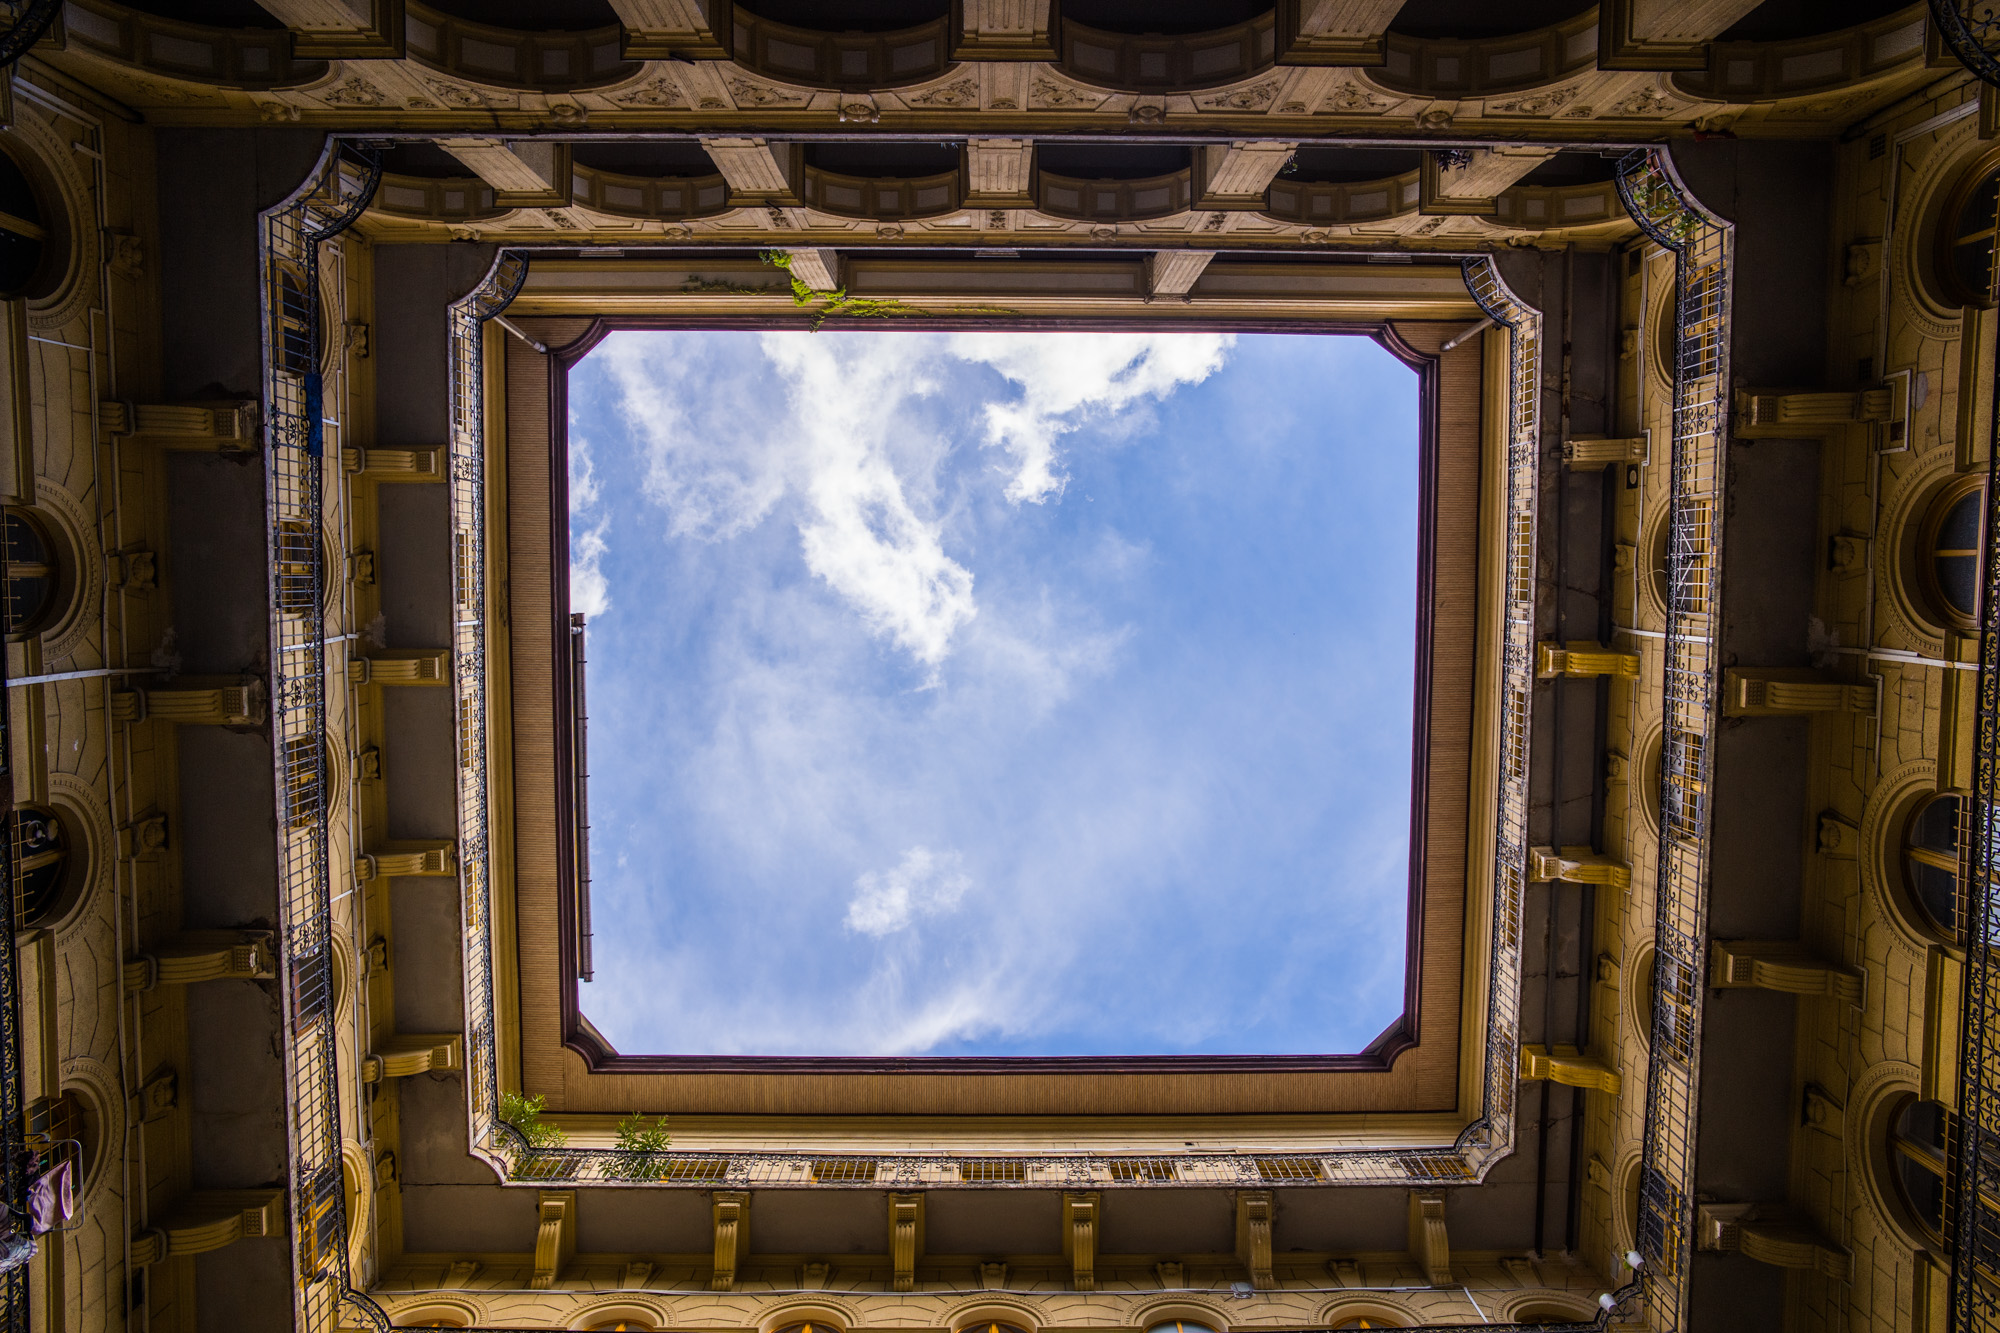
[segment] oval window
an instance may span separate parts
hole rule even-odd
[[[34,929],[55,920],[69,906],[71,882],[71,840],[61,818],[54,811],[38,806],[21,806],[14,813],[12,842],[16,929]]]
[[[1985,489],[1979,477],[1963,477],[1945,487],[1931,503],[1920,530],[1917,554],[1919,581],[1933,615],[1942,623],[1966,633],[1978,629]]]
[[[1889,1162],[1896,1195],[1907,1213],[1910,1225],[1934,1244],[1942,1239],[1946,1137],[1946,1112],[1941,1103],[1908,1098],[1896,1110],[1889,1130]]]
[[[0,609],[0,618],[8,635],[24,635],[37,632],[53,621],[57,609],[60,569],[54,544],[43,524],[27,511],[9,507],[0,518],[0,541],[4,541],[5,571],[4,609]]]
[[[2000,273],[1995,261],[1996,231],[2000,222],[2000,155],[1989,153],[1967,172],[1939,218],[1935,260],[1938,277],[1948,299],[1962,305],[1989,307],[1995,304]]]

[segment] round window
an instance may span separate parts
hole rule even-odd
[[[2000,153],[1988,153],[1966,172],[1937,221],[1935,263],[1939,283],[1950,302],[1987,308],[1995,304],[2000,271],[1996,270],[1995,254],[1996,232],[2000,230]]]
[[[61,567],[55,544],[43,523],[28,511],[9,507],[0,516],[0,542],[4,542],[4,602],[0,602],[0,619],[8,636],[22,636],[38,632],[57,619],[60,608]]]
[[[1924,925],[1943,940],[1954,941],[1958,938],[1959,854],[1965,806],[1959,794],[1943,793],[1923,802],[1912,812],[1905,827],[1903,843],[1903,876],[1907,898]]]
[[[50,218],[31,180],[11,154],[0,152],[0,298],[12,299],[31,294],[48,267],[51,256]]]
[[[1912,1229],[1934,1244],[1942,1239],[1946,1138],[1946,1112],[1941,1103],[1908,1097],[1894,1107],[1887,1137],[1888,1165],[1896,1196]]]
[[[60,816],[44,806],[21,806],[14,811],[12,837],[16,929],[31,929],[44,926],[60,917],[69,907],[79,875],[73,864],[72,847],[73,841]]]
[[[1955,480],[1940,491],[1926,510],[1914,553],[1918,580],[1930,612],[1939,622],[1966,633],[1978,629],[1985,491],[1981,478],[1970,476]]]

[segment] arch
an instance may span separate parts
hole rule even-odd
[[[1958,339],[1963,308],[1953,303],[1936,270],[1936,246],[1930,242],[1962,175],[1978,161],[1987,146],[1977,138],[1976,118],[1966,118],[1941,131],[1929,146],[1917,140],[1902,150],[1910,175],[1904,186],[1893,235],[1887,239],[1892,290],[1901,299],[1902,311],[1924,335],[1941,339]]]
[[[1639,797],[1634,803],[1650,832],[1657,836],[1661,815],[1661,791],[1664,735],[1663,724],[1655,721],[1638,746],[1628,778],[1628,785],[1637,785]]]
[[[347,1237],[347,1260],[350,1272],[358,1280],[371,1233],[374,1198],[374,1175],[372,1165],[365,1149],[353,1140],[343,1139],[340,1146],[341,1168]]]
[[[1650,938],[1635,942],[1630,948],[1620,969],[1621,1008],[1630,1027],[1631,1039],[1639,1051],[1649,1051],[1653,1029],[1654,985],[1656,950]]]
[[[1916,524],[1911,564],[1925,611],[1938,622],[1962,633],[1977,633],[1981,578],[1980,557],[1981,536],[1985,525],[1985,478],[1980,472],[1956,474],[1927,496],[1922,516]],[[2000,176],[1996,176],[1996,191],[2000,193]]]
[[[62,939],[88,919],[101,895],[108,892],[114,863],[109,853],[113,841],[108,812],[88,784],[73,774],[52,771],[48,777],[50,804],[62,819],[65,833],[70,837],[71,872],[75,886],[59,914],[46,924]]]
[[[1220,1309],[1205,1301],[1178,1296],[1174,1296],[1139,1305],[1133,1312],[1130,1319],[1131,1325],[1141,1330],[1149,1330],[1160,1324],[1175,1320],[1199,1324],[1213,1329],[1224,1330],[1229,1327],[1228,1316]]]
[[[1864,1072],[1849,1092],[1844,1125],[1845,1148],[1850,1179],[1859,1181],[1867,1210],[1880,1227],[1911,1248],[1922,1248],[1927,1241],[1908,1226],[1901,1202],[1888,1190],[1886,1132],[1889,1115],[1898,1104],[1920,1095],[1921,1073],[1915,1066],[1901,1061],[1883,1061]]]
[[[758,1333],[779,1333],[805,1323],[816,1324],[815,1333],[832,1333],[844,1333],[857,1322],[854,1312],[842,1304],[821,1297],[816,1299],[801,1299],[776,1306],[767,1311],[757,1325]]]
[[[60,1090],[76,1094],[95,1118],[99,1141],[96,1152],[86,1156],[74,1193],[80,1210],[90,1207],[94,1196],[110,1181],[112,1163],[119,1161],[119,1154],[103,1142],[104,1128],[121,1122],[109,1115],[110,1109],[124,1104],[115,1073],[101,1062],[89,1057],[73,1057],[63,1063]]]
[[[1883,495],[1875,554],[1878,592],[1877,605],[1887,610],[1887,620],[1906,637],[1907,646],[1926,656],[1942,655],[1948,623],[1930,606],[1915,567],[1924,526],[1936,499],[1958,479],[1948,450],[1933,449],[1930,456],[1896,479]]]
[[[95,530],[94,521],[77,498],[57,482],[37,476],[34,510],[60,545],[67,568],[64,586],[58,594],[63,603],[61,613],[40,629],[44,667],[55,670],[53,664],[74,653],[97,624],[97,617],[91,613],[99,605],[105,583],[99,542],[83,538]]]
[[[6,821],[13,857],[13,890],[16,930],[56,929],[75,920],[94,883],[95,869],[87,823],[65,802],[52,801],[48,804],[22,804],[15,807]]]
[[[1596,1301],[1590,1297],[1545,1291],[1531,1291],[1514,1298],[1503,1306],[1502,1321],[1529,1324],[1539,1322],[1583,1322],[1593,1320],[1599,1311]]]
[[[1863,809],[1859,831],[1861,896],[1877,919],[1888,928],[1887,934],[1911,962],[1920,962],[1930,946],[1937,942],[1923,924],[1903,891],[1902,840],[1908,817],[1919,803],[1938,791],[1936,761],[1924,758],[1900,766],[1878,780]]]
[[[482,1306],[469,1298],[431,1294],[406,1307],[391,1309],[389,1313],[394,1328],[426,1327],[476,1327],[484,1322]]]
[[[67,201],[41,156],[14,133],[0,133],[0,215],[4,215],[4,225],[0,225],[0,296],[33,300],[49,297],[60,289],[70,273],[72,223]]]
[[[567,1327],[578,1330],[595,1330],[615,1328],[622,1323],[630,1333],[667,1328],[671,1323],[663,1309],[654,1303],[622,1297],[588,1306],[571,1317]]]
[[[1317,1322],[1320,1326],[1333,1329],[1358,1326],[1355,1321],[1367,1319],[1372,1327],[1392,1328],[1413,1326],[1422,1322],[1415,1313],[1400,1301],[1378,1291],[1338,1298],[1323,1306]]]
[[[1031,1333],[1037,1333],[1042,1325],[1041,1312],[1026,1302],[996,1297],[976,1298],[953,1310],[943,1322],[954,1333],[986,1333],[986,1324],[997,1323],[1003,1326],[1012,1325]]]

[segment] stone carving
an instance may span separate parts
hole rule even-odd
[[[1321,104],[1321,110],[1338,113],[1376,113],[1386,110],[1391,104],[1390,100],[1366,90],[1357,84],[1350,82],[1341,84],[1325,97]]]
[[[910,95],[904,99],[909,105],[939,108],[957,108],[975,106],[978,100],[978,85],[976,79],[964,78],[923,92]]]
[[[381,90],[358,75],[347,79],[344,83],[319,93],[321,100],[332,106],[365,107],[380,107],[386,103],[387,97]]]
[[[613,95],[611,100],[621,105],[639,107],[685,107],[686,100],[678,86],[663,75],[649,80],[638,86]]]
[[[486,99],[476,91],[441,79],[427,78],[425,84],[442,105],[462,109],[479,109],[486,105]]]
[[[569,103],[551,103],[548,109],[550,116],[558,126],[569,127],[579,127],[585,124],[588,118],[588,109],[580,105]]]
[[[740,105],[763,108],[802,105],[806,100],[805,95],[771,87],[741,78],[731,78],[727,83],[728,90]]]
[[[880,120],[880,110],[870,97],[842,102],[838,108],[838,120],[843,123],[877,124]]]
[[[1072,109],[1099,106],[1104,99],[1102,95],[1088,93],[1059,84],[1047,78],[1036,78],[1031,87],[1031,105],[1047,109]]]
[[[1646,88],[1635,92],[1615,104],[1613,110],[1618,114],[1632,116],[1663,114],[1674,110],[1675,104],[1655,88]]]
[[[1521,96],[1487,104],[1488,112],[1500,114],[1535,116],[1550,115],[1567,105],[1577,96],[1577,90],[1574,86],[1540,91]]]
[[[1266,107],[1275,99],[1279,86],[1279,81],[1275,79],[1197,99],[1197,105],[1210,110],[1260,110]]]

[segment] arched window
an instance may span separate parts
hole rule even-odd
[[[315,348],[317,340],[319,316],[317,294],[310,290],[304,270],[290,261],[276,260],[273,287],[272,333],[278,369],[294,375],[303,376],[316,371]]]
[[[1169,1320],[1149,1326],[1147,1333],[1214,1333],[1214,1331],[1206,1326],[1195,1322],[1182,1320]]]
[[[1905,828],[1903,843],[1904,883],[1909,902],[1932,932],[1949,941],[1958,938],[1959,854],[1964,805],[1959,795],[1945,792],[1922,803],[1911,814]]]
[[[54,811],[38,806],[18,806],[12,818],[12,849],[16,929],[37,928],[55,919],[68,907],[72,882],[72,843],[60,817]]]
[[[45,265],[50,235],[47,218],[31,182],[19,164],[8,154],[0,151],[0,298],[14,298],[27,294]]]
[[[1956,303],[1984,308],[1993,306],[1999,296],[2000,270],[1995,257],[1996,235],[2000,235],[2000,154],[1989,153],[1970,169],[1952,195],[1938,223],[1935,267],[1946,296]]]
[[[1952,628],[1968,633],[1977,629],[1980,602],[1981,556],[1985,492],[1981,478],[1969,475],[1950,483],[1934,498],[1920,527],[1916,554],[1919,583],[1934,615]]]
[[[1027,1333],[1027,1330],[1012,1324],[993,1321],[983,1321],[971,1324],[960,1330],[960,1333]]]
[[[1942,1238],[1946,1160],[1946,1111],[1941,1103],[1908,1097],[1895,1108],[1888,1132],[1888,1163],[1895,1193],[1913,1229],[1935,1244]]]
[[[0,621],[9,637],[36,633],[54,620],[58,605],[60,570],[55,546],[43,524],[26,510],[9,507],[0,516],[0,534],[6,562],[4,603],[0,610]]]

